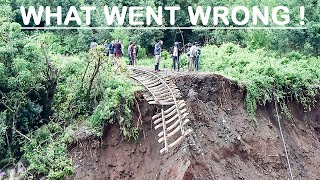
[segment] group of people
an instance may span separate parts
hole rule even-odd
[[[188,65],[188,70],[191,71],[199,70],[200,57],[201,53],[201,47],[199,43],[196,42],[192,44],[190,43],[187,44],[188,48],[187,49]]]
[[[201,48],[200,44],[196,42],[192,44],[190,43],[182,47],[179,47],[181,43],[177,42],[175,42],[173,46],[170,49],[170,53],[172,58],[173,64],[173,70],[176,71],[180,71],[180,65],[182,52],[183,52],[186,47],[188,69],[191,73],[191,71],[199,70],[199,65],[201,52]],[[154,50],[154,54],[156,59],[155,67],[155,71],[159,71],[160,62],[161,56],[161,46],[164,42],[160,40],[155,46]]]
[[[105,49],[104,51],[107,56],[109,56],[109,60],[112,62],[115,62],[115,60],[121,58],[124,54],[124,46],[121,41],[117,40],[110,42],[106,41],[104,44]],[[137,63],[136,62],[137,60],[139,47],[134,42],[130,42],[128,48],[129,65],[134,65],[134,67]],[[90,47],[91,49],[96,48],[98,45],[97,41],[95,39],[91,42]]]
[[[114,41],[113,41],[109,43],[110,42],[105,42],[104,47],[105,45],[105,52],[109,57],[109,59],[113,60],[115,58],[121,58],[124,54],[124,45],[120,42],[122,41],[116,40]]]
[[[201,53],[201,49],[200,44],[196,42],[192,44],[189,43],[181,48],[181,43],[175,42],[173,46],[170,49],[170,53],[172,58],[173,64],[173,71],[180,71],[181,64],[180,66],[182,52],[186,49],[188,65],[188,69],[191,73],[191,71],[199,70],[199,62]],[[109,56],[110,61],[116,63],[116,59],[121,58],[124,54],[124,45],[118,40],[110,42],[110,43],[106,41],[104,45],[106,55]],[[129,65],[136,66],[137,64],[137,60],[139,48],[134,42],[130,42],[128,47],[128,51]],[[155,64],[155,71],[160,71],[161,54],[162,50],[163,41],[159,40],[154,46]],[[94,41],[90,44],[90,48],[94,48],[98,46],[97,40],[92,40]]]
[[[106,41],[104,44],[105,49],[104,52],[108,57],[112,59],[114,58],[118,58],[122,57],[124,53],[123,52],[123,47],[124,47],[121,41],[116,40],[111,42],[110,43]],[[94,38],[90,45],[90,49],[93,49],[97,47],[98,45],[97,41]]]

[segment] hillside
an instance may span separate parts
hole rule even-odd
[[[69,151],[74,163],[75,173],[69,179],[183,179],[288,179],[288,166],[286,161],[273,103],[258,107],[255,121],[247,115],[244,105],[245,91],[234,82],[220,75],[208,74],[201,74],[169,73],[172,81],[176,83],[183,95],[183,99],[187,102],[188,110],[192,112],[190,125],[194,132],[186,141],[168,154],[160,155],[159,151],[161,147],[157,142],[156,133],[152,126],[151,118],[155,111],[154,107],[147,104],[138,92],[136,96],[141,112],[143,123],[143,131],[138,142],[126,142],[119,135],[118,124],[105,127],[105,133],[101,142],[97,140],[86,140],[75,144]],[[320,154],[320,114],[319,103],[309,112],[304,112],[303,107],[295,102],[291,102],[289,107],[292,113],[291,120],[281,116],[282,127],[287,147],[292,170],[295,179],[315,179],[319,178]],[[137,121],[139,114],[137,107],[134,112],[133,120]]]
[[[320,3],[316,0],[305,0],[282,1],[268,0],[259,2],[255,0],[239,1],[222,0],[218,1],[202,0],[168,0],[153,1],[137,0],[86,1],[66,0],[44,1],[28,0],[1,0],[0,5],[0,180],[43,179],[53,180],[70,179],[234,179],[288,179],[289,164],[296,179],[319,179],[319,138],[320,42]],[[198,13],[200,19],[189,18],[191,10],[200,6],[212,8],[211,13],[217,13],[215,6],[223,7],[222,17],[207,13],[208,23],[204,26],[205,17]],[[124,10],[122,14],[109,14],[115,18],[112,24],[107,12],[113,9]],[[142,13],[147,9],[156,9],[161,6],[164,11],[153,14]],[[173,61],[181,65],[180,72],[173,71]],[[286,144],[289,156],[285,156],[283,139]],[[145,25],[131,25],[130,21],[141,22]],[[194,71],[187,66],[191,64],[200,68]],[[177,7],[181,10],[165,10],[165,7]],[[187,49],[196,58],[189,59]],[[259,22],[249,18],[259,16]],[[125,8],[131,9],[127,17]],[[280,126],[284,133],[284,139],[280,133]],[[275,19],[285,23],[280,26]],[[236,21],[249,22],[241,25]],[[278,116],[283,126],[278,125]],[[156,18],[164,23],[156,23]]]

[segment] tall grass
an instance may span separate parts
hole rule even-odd
[[[306,57],[297,52],[292,52],[281,58],[268,54],[262,49],[254,51],[251,51],[245,48],[241,48],[237,45],[229,43],[230,44],[225,44],[220,47],[214,46],[207,46],[203,48],[200,64],[203,71],[219,73],[235,80],[246,87],[246,105],[247,109],[250,114],[255,114],[258,103],[263,105],[274,100],[278,102],[282,105],[282,109],[287,109],[286,102],[290,101],[294,99],[301,103],[305,108],[308,111],[315,102],[315,97],[318,93],[318,91],[315,87],[320,84],[320,59],[315,57]]]
[[[238,83],[246,88],[246,97],[245,101],[248,113],[254,116],[258,104],[263,105],[274,100],[278,102],[282,107],[283,110],[287,111],[287,102],[294,99],[301,103],[308,111],[315,102],[315,97],[318,93],[318,91],[315,87],[320,84],[320,57],[307,57],[297,52],[292,52],[283,57],[279,58],[268,51],[261,49],[252,51],[247,48],[241,48],[240,46],[230,43],[218,47],[213,45],[206,46],[202,48],[202,53],[200,59],[200,71],[205,72],[214,72],[225,76],[238,82]],[[172,68],[172,61],[170,55],[165,54],[162,58],[162,67]],[[154,67],[154,59],[143,59],[138,62],[139,67],[140,66]],[[185,54],[183,54],[181,59],[182,69],[186,69],[187,65],[187,58]]]

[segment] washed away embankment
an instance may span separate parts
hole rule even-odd
[[[154,106],[149,105],[144,101],[142,93],[137,93],[137,100],[139,107],[134,110],[133,119],[136,123],[140,115],[143,123],[141,135],[138,142],[127,142],[120,135],[118,125],[106,126],[103,139],[87,139],[77,143],[70,150],[74,165],[74,175],[67,179],[141,179],[152,180],[157,179],[180,180],[199,179],[203,180],[208,179],[226,180],[237,179],[288,179],[288,166],[275,114],[275,109],[272,104],[257,108],[256,123],[246,115],[244,104],[245,91],[233,82],[219,75],[210,74],[175,74],[170,76],[182,93],[183,98],[187,103],[188,109],[191,113],[189,126],[195,131],[180,145],[169,153],[164,155],[159,154],[162,144],[157,143],[159,131],[155,131],[150,118],[159,110]],[[302,107],[293,102],[289,107],[294,118],[288,120],[282,118],[282,127],[292,170],[295,179],[307,179],[316,180],[320,178],[320,104],[319,101],[311,112],[304,112]]]

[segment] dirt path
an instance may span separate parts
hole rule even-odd
[[[159,73],[169,75],[181,91],[183,98],[187,103],[190,112],[192,112],[190,125],[194,132],[183,144],[168,154],[160,155],[159,151],[162,147],[157,141],[157,132],[152,128],[151,118],[158,110],[154,107],[149,105],[143,100],[139,101],[139,105],[143,119],[143,130],[140,141],[136,143],[124,141],[120,135],[117,125],[107,127],[103,140],[87,140],[76,145],[70,152],[74,162],[75,174],[69,179],[170,179],[175,180],[202,179],[288,179],[287,164],[276,121],[274,109],[272,105],[258,108],[255,124],[252,118],[247,117],[244,106],[244,90],[240,88],[233,82],[221,76],[202,73],[191,74],[187,73],[174,73],[173,77],[171,71],[163,71]],[[307,179],[316,180],[320,178],[320,103],[311,112],[305,113],[297,104],[293,103],[290,107],[294,119],[282,121],[284,133],[293,172],[295,179]],[[138,117],[137,108],[133,118],[135,122]],[[137,95],[137,99],[142,99],[141,95]]]

